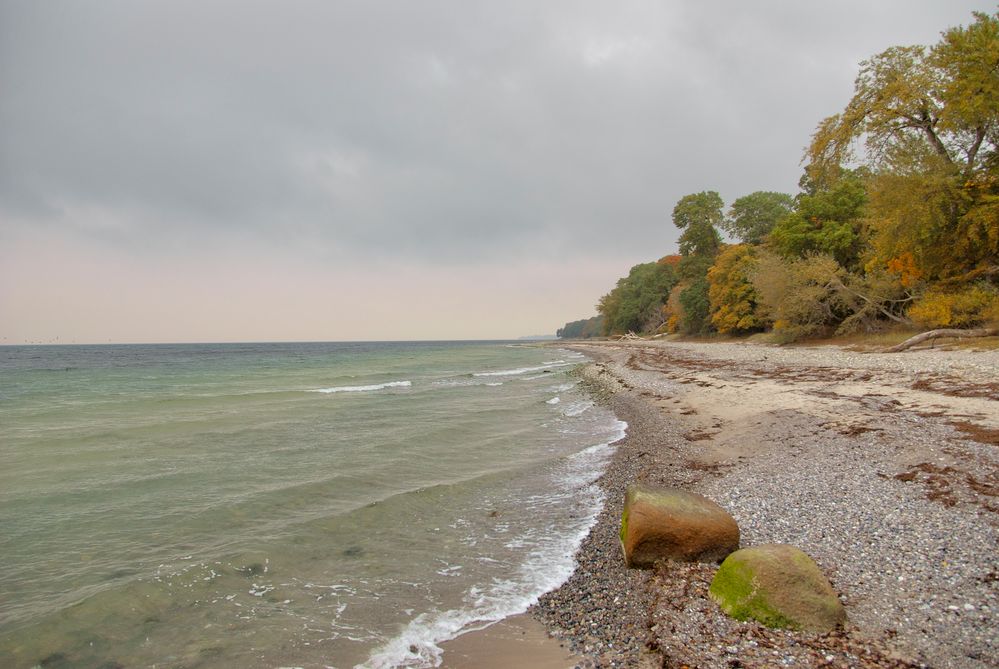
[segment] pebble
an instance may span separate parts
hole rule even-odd
[[[999,352],[933,351],[886,355],[860,354],[832,347],[794,348],[761,347],[737,344],[669,344],[659,347],[671,354],[678,368],[638,369],[626,364],[634,349],[608,346],[579,348],[597,361],[580,372],[595,398],[609,405],[630,427],[601,482],[607,505],[577,554],[578,569],[564,586],[542,597],[532,611],[560,638],[565,638],[576,652],[585,652],[592,667],[690,666],[708,668],[786,666],[992,668],[999,666],[999,629],[990,612],[998,607],[999,537],[995,514],[975,491],[956,479],[949,484],[953,505],[928,498],[929,480],[897,480],[904,449],[926,451],[926,462],[954,463],[983,478],[999,470],[997,448],[960,438],[945,417],[927,417],[906,409],[886,391],[847,410],[877,420],[877,429],[848,435],[826,425],[827,417],[788,411],[773,421],[768,448],[711,472],[686,467],[700,442],[687,440],[683,415],[666,414],[647,400],[711,391],[682,381],[700,367],[720,382],[747,374],[829,373],[873,375],[875,383],[909,389],[913,379],[958,379],[967,384],[994,384],[999,375]],[[624,487],[634,480],[689,487],[716,500],[739,521],[744,545],[775,542],[795,544],[813,556],[840,592],[851,620],[846,629],[825,636],[766,629],[755,623],[739,623],[724,616],[707,596],[713,565],[667,565],[651,572],[624,569],[617,533]]]

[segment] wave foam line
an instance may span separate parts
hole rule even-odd
[[[568,469],[559,479],[567,485],[552,499],[556,503],[582,503],[586,506],[580,523],[564,534],[527,537],[535,548],[528,553],[515,579],[494,579],[490,583],[472,587],[466,593],[466,607],[444,611],[432,611],[418,615],[394,638],[372,653],[366,662],[356,665],[353,669],[428,669],[440,666],[444,652],[439,644],[468,631],[482,629],[499,620],[525,612],[544,594],[562,585],[572,574],[576,567],[575,552],[592,529],[605,502],[604,492],[593,485],[605,469],[616,443],[626,435],[628,423],[615,419],[611,438],[576,453],[568,459]]]
[[[568,363],[563,360],[547,362],[540,366],[528,367],[505,370],[473,373],[472,376],[477,377],[512,376],[533,372],[547,370],[552,368],[565,366],[574,363]]]
[[[396,381],[379,384],[360,386],[344,386],[325,388],[310,390],[310,392],[315,392],[327,394],[342,392],[367,392],[380,390],[397,387],[410,387],[413,383],[407,380],[405,381]]]

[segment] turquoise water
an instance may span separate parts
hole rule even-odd
[[[327,344],[0,347],[0,556],[0,667],[427,667],[439,662],[439,642],[477,625],[515,613],[569,576],[574,551],[602,503],[594,482],[624,426],[581,394],[569,372],[582,358],[570,351],[504,343]]]

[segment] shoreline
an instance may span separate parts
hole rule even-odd
[[[560,344],[592,359],[581,371],[593,394],[630,426],[599,484],[606,494],[605,507],[577,553],[577,567],[570,579],[531,608],[530,615],[544,623],[555,644],[560,642],[581,655],[580,667],[761,667],[784,666],[874,667],[931,667],[982,669],[999,665],[999,436],[999,352],[929,350],[892,354],[860,354],[835,347],[789,348],[740,343],[609,342]],[[715,566],[672,564],[654,571],[625,570],[617,537],[624,485],[635,480],[690,489],[716,500],[738,520],[745,545],[792,542],[813,556],[841,595],[850,619],[844,629],[822,635],[780,631],[726,619],[705,594]]]

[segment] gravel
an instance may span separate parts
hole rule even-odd
[[[577,555],[578,569],[565,585],[543,597],[532,612],[594,667],[928,667],[982,669],[999,665],[999,432],[993,427],[999,419],[999,352],[923,351],[889,355],[860,354],[832,347],[786,348],[740,344],[611,344],[576,348],[597,361],[580,371],[586,385],[630,427],[601,483],[607,494],[607,506]],[[617,536],[625,486],[634,480],[688,488],[710,497],[730,511],[740,525],[743,545],[790,542],[813,556],[840,594],[850,618],[845,629],[822,635],[775,630],[726,618],[706,594],[716,565],[669,563],[650,571],[625,570]],[[708,458],[706,448],[722,438],[726,421],[681,410],[688,399],[709,404],[758,394],[763,380],[777,381],[784,397],[752,424],[730,424],[729,447],[743,436],[753,443]]]

